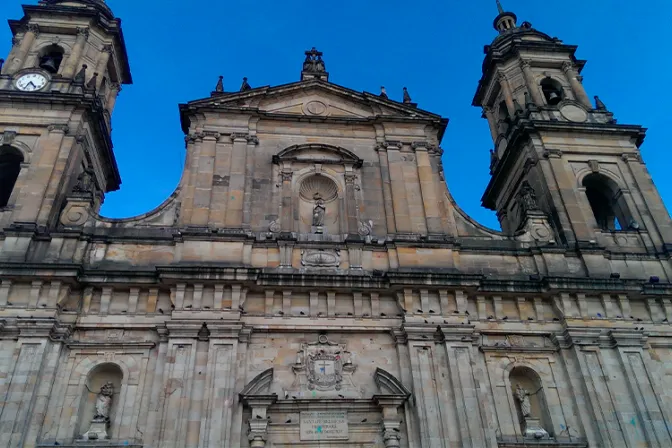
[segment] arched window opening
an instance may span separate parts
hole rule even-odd
[[[21,163],[24,161],[23,156],[20,151],[8,145],[0,146],[0,207],[5,207],[8,203],[21,169]]]
[[[102,440],[110,438],[111,425],[117,412],[120,408],[119,398],[123,377],[123,372],[117,364],[111,363],[104,363],[93,368],[87,377],[80,414],[80,432],[83,440]]]
[[[622,230],[631,226],[632,221],[629,216],[623,194],[614,181],[598,173],[592,173],[584,178],[583,184],[587,198],[598,226],[601,230],[612,231]]]
[[[564,98],[564,95],[562,87],[557,81],[551,78],[545,78],[541,83],[542,92],[548,105],[554,106],[561,102]]]
[[[517,366],[511,370],[509,377],[512,390],[511,391],[515,403],[521,430],[524,436],[539,439],[548,438],[552,429],[550,418],[541,380],[535,371],[527,367],[521,366]]]
[[[60,47],[54,44],[47,47],[43,49],[40,53],[39,63],[39,67],[53,74],[57,74],[63,60],[64,54],[64,50]]]

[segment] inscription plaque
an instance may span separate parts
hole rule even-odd
[[[308,441],[321,440],[348,440],[349,436],[348,429],[347,411],[316,411],[312,412],[300,412],[300,439]]]

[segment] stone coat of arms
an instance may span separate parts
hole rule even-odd
[[[336,396],[352,398],[361,397],[361,392],[353,386],[351,375],[357,369],[352,362],[352,354],[346,350],[346,345],[330,342],[326,335],[320,335],[317,342],[302,344],[302,350],[298,352],[296,362],[292,367],[296,378],[291,390],[299,393],[303,398]]]

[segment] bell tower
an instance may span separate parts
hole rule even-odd
[[[596,95],[594,105],[585,91],[580,74],[586,62],[575,57],[577,48],[537,30],[528,22],[519,23],[515,14],[505,11],[497,0],[499,12],[493,24],[499,35],[484,50],[483,74],[473,101],[474,106],[481,107],[489,125],[494,145],[491,155],[491,179],[482,199],[483,206],[496,211],[503,231],[513,235],[520,230],[530,212],[541,212],[548,217],[560,243],[572,246],[634,251],[656,254],[669,251],[672,235],[670,218],[642,160],[639,149],[647,131],[640,126],[619,124],[603,102]]]
[[[122,85],[132,82],[120,20],[116,18],[103,0],[42,0],[36,5],[23,5],[23,19],[9,21],[13,36],[13,46],[0,70],[0,215],[0,227],[14,232],[46,232],[56,226],[67,197],[75,193],[97,210],[100,206],[105,192],[117,190],[121,182],[112,148],[111,133],[111,114]]]

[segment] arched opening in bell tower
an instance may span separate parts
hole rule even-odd
[[[8,145],[0,146],[0,207],[5,207],[8,203],[12,192],[21,169],[21,164],[24,160],[23,156],[20,151]]]
[[[631,221],[622,191],[614,181],[599,173],[592,173],[584,178],[582,184],[585,189],[585,193],[593,213],[598,226],[603,230],[612,231],[626,229]]]
[[[554,106],[561,102],[564,98],[564,94],[561,86],[559,82],[549,77],[543,79],[540,84],[542,89],[543,94],[548,105]]]
[[[53,44],[46,47],[40,51],[39,60],[39,67],[47,71],[52,74],[58,73],[60,67],[64,57],[64,50],[58,45]]]

